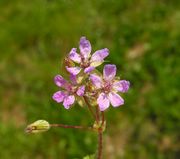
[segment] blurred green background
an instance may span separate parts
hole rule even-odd
[[[0,3],[0,159],[7,159],[79,159],[88,154],[93,154],[96,150],[96,142],[97,138],[94,133],[77,130],[64,129],[58,128],[42,134],[32,135],[28,135],[23,132],[26,125],[40,119],[45,119],[53,123],[59,123],[83,125],[91,125],[92,121],[88,111],[78,106],[76,106],[69,110],[65,110],[62,105],[55,103],[50,96],[58,89],[53,82],[53,79],[56,74],[63,73],[62,60],[72,47],[78,47],[78,43],[81,36],[86,36],[91,42],[94,51],[106,47],[110,49],[110,55],[107,59],[108,63],[115,63],[118,68],[118,73],[123,79],[127,79],[131,81],[131,90],[123,96],[126,100],[125,105],[117,109],[110,108],[106,113],[107,123],[107,130],[104,137],[104,158],[109,159],[178,159],[180,154],[180,113],[179,91],[180,87],[180,50],[180,0],[174,0],[92,0],[88,1],[80,0],[12,0],[14,1],[1,0]]]

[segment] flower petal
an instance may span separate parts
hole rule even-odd
[[[130,86],[130,82],[125,80],[119,80],[121,81],[117,81],[113,83],[113,88],[117,91],[124,93],[127,92]]]
[[[84,73],[89,73],[95,69],[95,67],[90,66],[84,69]]]
[[[57,103],[59,103],[63,101],[66,95],[64,92],[60,91],[56,92],[55,92],[52,97]]]
[[[105,93],[101,93],[98,98],[97,100],[98,106],[99,104],[100,111],[104,111],[105,110],[109,107],[110,103],[108,98],[106,94]]]
[[[70,73],[74,75],[77,75],[81,70],[81,68],[79,67],[67,67],[66,65],[66,70]]]
[[[116,73],[116,65],[108,64],[104,66],[103,72],[103,76],[106,81],[110,81],[115,77]]]
[[[81,37],[79,44],[80,52],[82,56],[86,59],[88,59],[90,55],[91,51],[91,46],[90,42],[85,38],[87,37]]]
[[[85,91],[85,86],[80,86],[82,87],[79,87],[76,93],[78,96],[83,96]]]
[[[66,109],[69,109],[71,105],[75,102],[75,98],[74,95],[71,95],[66,97],[65,96],[63,104]]]
[[[54,79],[55,84],[60,87],[65,87],[63,86],[67,85],[68,82],[60,75],[56,75]]]
[[[108,96],[109,100],[110,100],[111,104],[113,107],[117,107],[124,104],[124,102],[123,98],[118,95],[118,94],[111,92],[110,92]]]
[[[72,84],[75,85],[77,84],[77,79],[76,75],[70,74],[70,79]]]
[[[101,88],[102,84],[102,80],[100,76],[93,74],[90,75],[90,79],[92,82],[94,86],[95,84],[95,87],[100,88]]]
[[[98,66],[104,62],[104,58],[105,58],[109,55],[109,51],[106,47],[105,49],[99,50],[94,53],[91,58],[91,66],[97,67]]]
[[[81,58],[79,54],[76,52],[78,50],[76,48],[72,48],[69,54],[69,58],[73,61],[77,63],[80,63],[81,62]]]

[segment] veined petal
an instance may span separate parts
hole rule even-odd
[[[54,79],[55,84],[60,87],[65,87],[63,86],[67,85],[68,82],[60,75],[56,75]]]
[[[69,54],[69,58],[73,61],[77,63],[80,63],[81,62],[81,58],[79,54],[76,52],[78,50],[76,48],[72,48]]]
[[[100,76],[93,74],[90,75],[90,79],[92,82],[94,86],[95,84],[95,87],[100,88],[101,88],[102,84],[102,78]]]
[[[84,73],[89,73],[95,69],[95,67],[91,66],[88,67],[84,69]]]
[[[103,72],[103,76],[106,81],[111,81],[116,75],[116,65],[108,64],[104,66]]]
[[[71,105],[75,102],[75,98],[74,95],[71,95],[66,97],[65,96],[63,104],[66,109],[69,109]]]
[[[80,54],[85,58],[83,59],[88,59],[90,55],[91,51],[91,46],[90,42],[85,38],[87,37],[81,37],[79,44],[80,52]]]
[[[99,104],[100,111],[104,111],[105,110],[109,107],[110,103],[108,98],[106,94],[105,93],[101,93],[98,98],[97,100],[98,106]]]
[[[123,98],[118,95],[118,94],[111,92],[108,94],[109,101],[110,99],[111,104],[113,107],[117,107],[124,104],[124,102]]]
[[[80,87],[79,87],[76,93],[78,96],[83,96],[85,91],[85,86],[84,85]]]
[[[59,103],[63,101],[66,95],[64,92],[60,91],[56,92],[55,92],[52,97],[57,103]]]
[[[96,67],[103,63],[104,62],[104,58],[105,58],[109,55],[109,51],[106,47],[105,49],[99,50],[94,53],[91,58],[90,63],[91,61],[91,66],[95,66]]]
[[[72,74],[75,75],[77,75],[81,70],[81,68],[79,67],[68,67],[66,66],[67,71]]]
[[[125,80],[119,80],[121,81],[117,81],[113,83],[113,89],[120,92],[124,93],[127,92],[130,86],[130,82]]]

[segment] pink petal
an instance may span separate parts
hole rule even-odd
[[[85,38],[87,37],[81,37],[79,44],[80,52],[82,56],[86,59],[88,59],[90,55],[91,51],[91,46],[90,42]]]
[[[106,110],[109,106],[110,104],[109,99],[108,99],[106,94],[105,93],[101,93],[98,98],[97,100],[98,106],[99,104],[100,111],[102,111]]]
[[[69,109],[71,105],[75,102],[75,98],[74,95],[71,95],[66,97],[65,96],[63,104],[66,109]]]
[[[76,93],[78,96],[83,96],[85,91],[85,86],[80,86],[82,87],[79,87]]]
[[[99,75],[92,74],[90,75],[90,79],[92,82],[94,86],[95,84],[95,87],[100,88],[101,88],[102,84],[102,80],[101,77],[97,76]]]
[[[76,75],[70,74],[70,79],[72,84],[75,85],[77,84],[77,79]]]
[[[90,66],[84,69],[84,73],[89,73],[95,69],[95,67]]]
[[[77,63],[80,63],[81,61],[81,59],[80,55],[76,52],[77,49],[76,48],[72,48],[69,54],[69,58],[73,61]]]
[[[125,80],[121,80],[113,83],[113,88],[118,91],[121,92],[125,93],[126,92],[127,92],[130,86],[130,82]]]
[[[72,74],[75,75],[77,75],[81,70],[81,68],[79,67],[68,67],[66,66],[67,71]]]
[[[108,96],[109,100],[110,100],[111,104],[113,107],[117,107],[124,104],[124,102],[123,98],[118,95],[118,94],[111,92],[110,92]]]
[[[103,76],[106,81],[111,81],[116,75],[116,65],[108,64],[104,66],[103,72]]]
[[[67,85],[68,82],[60,75],[56,75],[58,76],[55,76],[54,81],[56,85],[60,87],[65,87],[63,86]]]
[[[94,53],[91,58],[91,66],[95,66],[96,67],[103,63],[104,62],[104,58],[105,58],[109,55],[109,51],[106,47],[105,49],[99,50]]]
[[[56,92],[55,92],[52,97],[57,103],[59,103],[63,101],[66,95],[64,92],[60,91]]]

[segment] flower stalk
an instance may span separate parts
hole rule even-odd
[[[77,129],[88,130],[93,130],[93,127],[87,127],[83,126],[71,125],[57,124],[50,124],[50,127],[54,127],[67,128]]]
[[[124,104],[124,100],[119,93],[126,93],[130,86],[130,82],[125,80],[121,80],[116,75],[117,70],[116,65],[112,64],[106,64],[103,69],[103,73],[97,73],[96,68],[103,63],[105,59],[109,54],[109,49],[105,48],[98,50],[91,54],[92,48],[90,42],[85,37],[81,37],[79,43],[79,53],[77,52],[77,48],[72,48],[68,55],[65,59],[64,66],[67,71],[69,76],[69,80],[66,80],[62,75],[56,75],[54,78],[54,83],[58,86],[59,90],[52,95],[52,99],[58,103],[63,105],[65,109],[69,109],[74,106],[75,102],[78,102],[81,106],[87,105],[89,111],[92,116],[94,123],[92,126],[88,127],[76,125],[50,124],[44,120],[39,120],[27,126],[25,131],[28,133],[37,133],[46,131],[53,127],[66,128],[71,128],[75,129],[88,130],[96,132],[98,136],[98,140],[97,159],[102,159],[103,153],[103,133],[106,128],[106,122],[105,118],[104,113],[110,106],[116,108]]]
[[[102,152],[103,146],[102,148],[103,142],[102,144],[103,140],[103,134],[100,130],[98,133],[98,150],[97,159],[102,159]]]
[[[101,120],[100,122],[100,117],[99,117],[98,117],[100,125],[99,129],[98,130],[98,148],[97,159],[102,159],[103,144],[103,133],[105,130],[105,124],[104,126],[105,121],[103,120],[105,120],[104,116],[104,112],[101,112]],[[99,109],[97,106],[96,111],[96,112],[98,115],[99,116],[99,112],[100,114]]]

